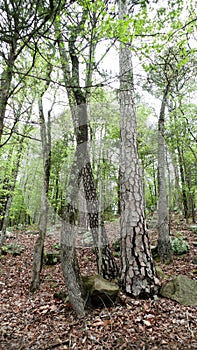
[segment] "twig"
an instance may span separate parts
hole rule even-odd
[[[190,332],[192,337],[194,336],[193,332],[190,327],[190,323],[189,318],[188,311],[187,309],[186,314],[187,328],[189,332]]]

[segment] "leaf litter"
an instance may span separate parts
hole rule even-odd
[[[107,308],[90,310],[84,318],[80,318],[75,315],[71,304],[57,297],[58,293],[67,291],[62,275],[60,263],[50,267],[44,266],[41,275],[41,285],[39,291],[33,295],[28,294],[31,277],[31,269],[33,253],[33,247],[36,239],[36,235],[28,233],[24,230],[14,232],[6,240],[6,244],[15,243],[25,245],[25,250],[19,257],[8,254],[2,257],[0,261],[0,350],[45,350],[84,349],[103,350],[107,349],[132,350],[190,350],[197,349],[197,307],[189,307],[183,306],[171,300],[160,297],[154,300],[135,300],[121,293],[121,303]],[[193,279],[197,280],[196,267],[192,262],[193,257],[197,255],[197,247],[191,243],[196,240],[196,235],[185,222],[181,222],[181,227],[184,237],[190,245],[190,252],[183,256],[175,256],[172,265],[159,265],[165,274],[165,278],[161,282],[165,282],[178,274],[183,274]],[[96,272],[95,258],[90,248],[78,248],[81,268],[83,274],[92,274]],[[110,234],[111,242],[118,238],[118,226],[116,222],[107,224],[107,229]],[[52,249],[58,242],[58,234],[47,236],[45,245],[45,249]],[[172,225],[172,232],[177,230],[176,221]],[[150,233],[153,239],[154,231]]]

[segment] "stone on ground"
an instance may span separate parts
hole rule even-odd
[[[98,306],[103,307],[108,306],[116,302],[118,298],[119,291],[119,287],[116,284],[104,279],[99,275],[94,275],[92,276],[85,276],[81,277],[83,278],[84,287],[88,294],[89,298],[88,303],[94,306]]]
[[[191,279],[184,275],[179,275],[174,278],[174,279],[170,280],[167,284],[162,287],[160,292],[161,296],[174,300],[185,306],[197,306],[197,281]]]

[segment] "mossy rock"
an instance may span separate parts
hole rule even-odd
[[[99,275],[94,275],[92,276],[82,276],[83,284],[88,296],[88,304],[89,304],[95,307],[101,307],[113,305],[115,303],[119,300],[119,288],[116,284],[104,279]]]
[[[188,253],[190,249],[189,244],[185,241],[183,237],[177,237],[173,238],[170,238],[171,246],[172,244],[173,253],[176,255],[180,255]]]
[[[197,281],[191,279],[186,276],[182,275],[178,275],[163,286],[160,291],[161,296],[171,299],[176,301],[182,305],[189,306],[197,306]]]
[[[61,259],[60,258],[60,253],[58,252],[45,252],[44,257],[44,264],[48,266],[52,266],[57,264],[60,263]]]

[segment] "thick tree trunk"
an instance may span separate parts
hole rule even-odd
[[[142,180],[140,172],[137,144],[136,116],[134,103],[133,76],[133,71],[130,47],[123,43],[120,48],[119,60],[120,64],[120,114],[121,118],[120,125],[121,132],[120,155],[120,182],[121,224],[121,262],[120,283],[123,290],[128,293],[136,297],[142,297],[144,298],[152,296],[158,292],[158,288],[159,282],[157,278],[150,249],[149,239],[146,227],[144,212]],[[127,15],[127,1],[119,1],[119,18],[122,19]]]
[[[169,88],[168,83],[165,89],[161,106],[159,118],[158,123],[158,252],[160,259],[163,263],[170,263],[172,260],[173,254],[171,246],[169,234],[170,234],[169,229],[169,223],[168,208],[166,188],[165,169],[165,143],[164,139],[165,121],[165,110]]]

